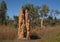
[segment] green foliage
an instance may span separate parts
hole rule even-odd
[[[35,6],[32,4],[27,4],[23,6],[24,10],[26,10],[27,9],[29,13],[30,25],[31,26],[33,27],[36,26],[36,21],[38,21],[39,17],[39,13],[38,12],[40,8],[39,6]]]
[[[33,4],[30,4],[30,3],[27,4],[23,6],[24,10],[26,10],[27,8],[28,12],[29,12],[30,25],[31,27],[39,26],[41,23],[40,23],[41,20],[40,19],[43,18],[46,23],[44,23],[48,25],[49,24],[50,25],[56,24],[57,21],[57,18],[56,18],[55,14],[60,14],[60,12],[58,10],[50,10],[48,6],[44,4],[44,5],[42,5],[40,8],[39,6],[35,6]],[[45,17],[47,17],[46,19],[48,20],[45,20]],[[50,15],[48,15],[50,11]],[[54,16],[53,15],[54,15]],[[47,16],[48,16],[48,17]]]
[[[41,5],[43,6],[40,8],[40,13],[41,17],[47,16],[47,15],[49,11],[49,7],[45,5]]]
[[[14,20],[18,23],[18,16],[14,16]]]
[[[17,27],[18,25],[18,16],[14,16],[14,26]]]

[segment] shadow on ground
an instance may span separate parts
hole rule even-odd
[[[33,34],[31,35],[30,36],[30,40],[34,40],[41,39],[41,37],[37,36],[39,35]]]

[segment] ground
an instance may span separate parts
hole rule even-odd
[[[17,36],[16,35],[17,35],[17,28],[12,28],[12,27],[10,27],[8,28],[8,26],[7,26],[7,29],[6,26],[3,26],[4,27],[0,26],[0,38],[1,39],[0,42],[60,42],[60,26],[58,25],[57,26],[53,26],[53,27],[52,26],[47,26],[45,29],[40,29],[39,27],[38,29],[33,29],[33,31],[32,32],[38,35],[38,36],[40,36],[40,39],[34,39],[34,40],[31,39],[31,40],[18,40],[18,39],[16,39]],[[8,37],[10,38],[8,39]],[[7,39],[6,41],[5,39]],[[2,28],[4,28],[2,29]],[[3,29],[5,29],[3,30]],[[8,33],[6,34],[6,33]],[[10,28],[10,29],[9,29]],[[9,31],[8,30],[9,30]],[[9,35],[9,36],[8,36]],[[10,40],[9,40],[10,39]]]

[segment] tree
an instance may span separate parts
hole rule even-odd
[[[45,15],[46,17],[49,11],[49,7],[45,5],[42,5],[41,9],[40,7],[40,11],[41,21],[41,28],[43,28],[44,21]]]
[[[10,17],[8,16],[6,16],[6,21],[8,25],[9,23],[9,21]]]
[[[5,1],[3,0],[0,5],[0,22],[1,24],[6,23],[6,17],[7,7]]]
[[[26,10],[27,9],[29,13],[30,25],[31,26],[37,25],[36,24],[36,22],[39,17],[38,10],[41,8],[39,6],[35,6],[32,4],[27,4],[22,7]]]
[[[57,17],[56,16],[60,14],[60,11],[59,10],[55,10],[53,9],[51,10],[50,11],[50,15],[48,17],[49,24],[53,26],[54,25],[55,25],[57,21]]]
[[[50,15],[54,18],[52,19],[58,18],[56,16],[60,14],[60,11],[58,10],[54,10],[52,9],[50,13]]]
[[[58,15],[60,14],[60,11],[59,10],[55,10],[54,13],[55,15],[54,15],[56,19],[56,15]]]
[[[54,22],[57,23],[58,21],[57,22],[57,18],[56,15],[57,17],[60,13],[60,11],[58,10],[54,10]]]
[[[18,16],[14,16],[14,24],[16,28],[18,25]]]

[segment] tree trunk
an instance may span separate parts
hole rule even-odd
[[[42,17],[41,22],[41,30],[43,28],[43,24],[44,20]]]
[[[43,19],[41,19],[41,28],[43,28]]]

